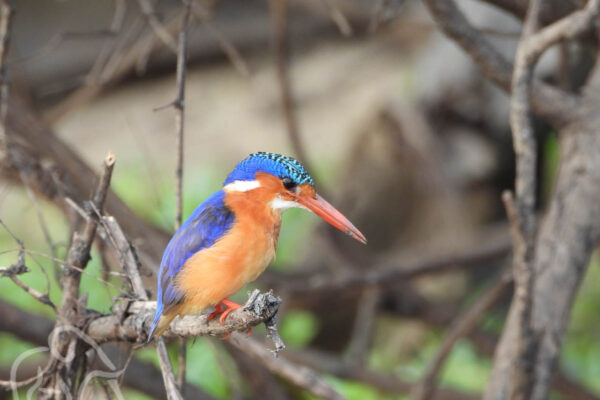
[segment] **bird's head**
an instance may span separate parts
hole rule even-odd
[[[366,244],[366,238],[352,223],[330,204],[316,193],[313,180],[306,170],[297,160],[283,155],[265,152],[258,152],[251,155],[241,161],[225,180],[223,190],[227,193],[242,193],[257,200],[266,202],[272,209],[281,211],[293,207],[306,209],[313,212],[335,227],[357,240]]]

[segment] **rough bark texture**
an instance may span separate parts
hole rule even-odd
[[[573,301],[581,281],[585,274],[591,253],[598,242],[600,235],[600,138],[597,128],[600,124],[600,117],[594,102],[581,108],[575,119],[561,131],[561,164],[555,191],[547,213],[542,222],[536,243],[534,269],[536,277],[533,294],[532,327],[540,337],[535,366],[535,382],[531,400],[544,400],[549,396],[550,381],[555,370],[563,338],[567,329]],[[513,306],[496,352],[494,369],[484,398],[489,400],[506,399],[514,349],[517,319]]]

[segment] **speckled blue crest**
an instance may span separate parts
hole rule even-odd
[[[224,183],[224,185],[237,180],[254,180],[256,172],[266,172],[281,178],[288,177],[292,179],[298,185],[306,183],[314,186],[314,181],[302,165],[295,159],[284,155],[266,152],[258,152],[252,154],[245,159],[241,161],[227,178]]]

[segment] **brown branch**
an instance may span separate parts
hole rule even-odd
[[[176,207],[174,227],[176,232],[180,228],[182,223],[183,183],[184,139],[185,89],[186,65],[187,54],[188,30],[191,14],[191,5],[189,1],[184,1],[185,10],[181,29],[179,33],[177,60],[177,97],[173,104],[176,111],[175,119],[176,133],[176,157],[175,180],[175,209]],[[177,384],[180,389],[184,387],[186,371],[186,340],[183,338],[179,338],[178,372],[177,379]]]
[[[296,365],[285,359],[275,357],[260,343],[250,338],[247,338],[237,332],[231,335],[230,343],[259,362],[272,373],[301,388],[320,398],[328,400],[342,400],[346,398],[340,394],[331,387],[327,382],[308,367]]]
[[[269,0],[269,7],[273,32],[272,33],[272,45],[280,94],[281,108],[284,118],[287,132],[290,138],[292,146],[295,151],[298,158],[304,165],[308,167],[306,154],[300,136],[295,110],[294,100],[289,69],[288,38],[288,0]]]
[[[357,365],[350,365],[342,360],[338,357],[330,354],[307,349],[300,351],[289,350],[283,354],[284,358],[288,359],[296,363],[310,367],[320,372],[333,375],[342,379],[346,379],[365,383],[375,388],[384,393],[393,394],[408,394],[414,389],[415,385],[410,383],[390,374],[385,374],[367,369]],[[443,388],[438,391],[436,400],[474,400],[479,397],[449,389]]]
[[[196,2],[192,2],[192,8],[194,17],[199,20],[208,33],[210,35],[216,40],[224,53],[232,64],[241,75],[245,77],[250,77],[250,69],[240,52],[232,42],[226,38],[224,34],[209,20],[208,12]]]
[[[8,3],[4,0],[0,2],[0,141],[5,141],[6,120],[8,108],[8,86],[6,64],[6,57],[8,52],[10,40],[10,35],[12,16],[12,9]]]
[[[482,74],[508,93],[511,89],[511,79],[513,67],[510,62],[495,49],[477,30],[472,27],[466,17],[458,8],[453,0],[423,0],[441,30],[461,47],[473,60],[477,64]],[[579,106],[579,97],[538,81],[534,81],[531,95],[533,108],[535,112],[557,125],[564,125]]]
[[[260,294],[256,289],[244,306],[231,312],[223,324],[216,320],[207,321],[207,315],[188,316],[174,320],[162,336],[166,338],[208,336],[222,336],[235,331],[241,331],[245,332],[251,327],[271,320],[276,314],[281,300],[270,293]],[[117,306],[115,314],[103,315],[96,315],[90,319],[85,332],[96,342],[101,343],[112,341],[135,342],[141,343],[145,341],[155,313],[156,303],[152,301],[136,301],[123,305]]]
[[[462,337],[470,333],[484,316],[487,311],[497,303],[512,285],[512,277],[510,273],[504,273],[500,278],[475,300],[471,306],[463,313],[455,318],[446,333],[435,355],[429,364],[421,381],[416,387],[414,392],[413,399],[418,400],[428,400],[433,398],[437,389],[436,378],[441,370],[448,356],[451,352],[456,342]]]
[[[353,30],[348,20],[343,13],[332,0],[321,0],[322,4],[326,7],[329,13],[331,20],[335,23],[339,30],[342,35],[348,37],[352,36]]]
[[[153,7],[149,0],[137,0],[139,6],[142,13],[146,19],[148,24],[151,28],[155,35],[160,39],[162,43],[174,53],[176,54],[178,52],[177,45],[170,32],[157,18]]]
[[[130,280],[134,294],[139,298],[145,301],[148,301],[148,296],[143,286],[139,272],[139,263],[132,246],[126,238],[115,219],[111,217],[104,217],[102,220],[103,224],[115,247],[119,252],[124,269]],[[157,353],[164,383],[168,398],[174,400],[183,399],[179,389],[183,387],[184,382],[178,385],[176,384],[174,374],[168,356],[166,346],[162,338],[157,339]],[[119,319],[123,319],[123,315],[118,315]],[[96,338],[96,342],[100,342]],[[115,330],[120,329],[115,327]]]
[[[510,122],[516,161],[515,187],[516,197],[515,201],[509,191],[502,193],[513,236],[513,272],[515,279],[515,289],[513,300],[519,322],[517,326],[514,362],[508,394],[509,400],[525,400],[530,398],[534,380],[533,372],[536,354],[536,337],[531,325],[532,300],[535,275],[533,269],[536,228],[535,204],[536,200],[536,167],[537,155],[536,140],[532,122],[530,96],[535,64],[539,56],[546,49],[536,49],[538,54],[532,54],[527,46],[538,28],[538,21],[541,4],[540,0],[531,0],[516,55],[511,90]]]
[[[492,240],[482,240],[480,244],[460,253],[453,251],[445,254],[427,255],[411,263],[400,265],[376,266],[365,272],[356,272],[340,277],[327,274],[312,276],[309,282],[301,284],[298,279],[291,280],[287,279],[271,279],[276,275],[270,271],[264,280],[268,284],[282,287],[285,292],[295,297],[300,296],[317,296],[320,292],[330,296],[334,293],[361,290],[366,287],[375,286],[387,288],[397,284],[401,281],[425,275],[451,271],[457,269],[480,265],[484,263],[502,259],[510,254],[511,246],[507,237],[496,237]]]
[[[80,233],[76,232],[67,256],[67,261],[64,265],[63,290],[63,295],[56,326],[61,332],[54,336],[52,347],[64,360],[53,357],[53,365],[57,372],[53,376],[48,378],[43,385],[47,390],[54,390],[55,398],[60,399],[68,397],[69,393],[76,391],[75,380],[80,360],[76,360],[72,352],[74,352],[79,340],[63,328],[76,327],[82,326],[82,309],[79,299],[79,290],[81,278],[81,272],[86,266],[90,258],[90,250],[97,230],[97,215],[90,210],[89,217]],[[91,206],[100,213],[105,201],[115,161],[114,154],[108,154],[104,161],[104,170],[92,199]],[[67,364],[66,360],[71,360]],[[63,379],[67,380],[66,384]]]

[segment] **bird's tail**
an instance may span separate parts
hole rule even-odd
[[[163,309],[162,304],[157,304],[157,308],[153,323],[150,330],[146,343],[149,343],[154,337],[158,337],[163,334],[177,314],[178,313],[172,313],[163,315],[162,313]]]
[[[148,344],[152,339],[152,338],[161,336],[164,332],[169,326],[172,321],[175,317],[175,315],[172,316],[162,315],[153,325],[147,340]]]

